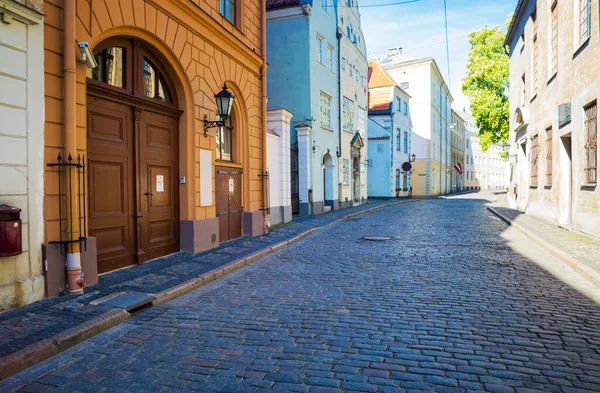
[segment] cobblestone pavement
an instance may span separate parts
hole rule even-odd
[[[292,238],[310,229],[324,226],[338,220],[346,215],[372,208],[398,202],[378,200],[350,209],[344,209],[318,216],[295,217],[293,222],[274,228],[269,235],[252,238],[245,237],[228,242],[215,249],[193,255],[184,253],[178,253],[137,266],[103,275],[99,277],[99,284],[86,289],[85,295],[70,295],[46,299],[15,310],[0,314],[0,358],[17,352],[33,344],[52,337],[66,330],[83,324],[111,310],[108,306],[90,305],[92,301],[114,293],[126,291],[150,293],[157,293],[232,261]]]
[[[403,392],[424,391],[447,392],[600,392],[600,307],[544,270],[535,262],[516,252],[521,247],[537,248],[518,236],[485,209],[483,199],[454,197],[391,207],[335,224],[231,274],[164,305],[144,311],[127,322],[0,383],[0,392],[19,390],[30,392],[167,392],[192,391],[249,392]],[[389,242],[370,242],[362,239],[368,235],[393,237]],[[526,254],[536,258],[552,258],[538,249]]]

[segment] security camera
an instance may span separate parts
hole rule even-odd
[[[79,42],[78,45],[81,55],[81,57],[77,60],[80,62],[86,64],[87,67],[91,69],[96,68],[98,65],[90,49],[89,48],[88,42]]]

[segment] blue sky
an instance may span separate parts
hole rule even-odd
[[[422,0],[414,3],[387,7],[360,8],[362,29],[365,36],[369,58],[376,58],[384,56],[388,48],[401,46],[405,55],[421,57],[433,57],[447,82],[447,69],[444,20],[444,0]],[[447,0],[448,22],[448,31],[451,75],[450,84],[456,107],[460,109],[468,104],[468,99],[462,94],[461,87],[466,65],[469,47],[467,35],[472,31],[480,29],[484,25],[492,26],[499,25],[504,29],[507,17],[516,8],[517,0]],[[366,5],[398,2],[403,0],[359,0],[359,7]]]

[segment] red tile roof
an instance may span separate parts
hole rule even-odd
[[[300,0],[266,0],[266,9],[268,10],[272,9],[288,7],[300,4]]]
[[[390,112],[392,104],[390,90],[383,90],[381,91],[377,91],[369,92],[368,97],[368,107],[369,113],[378,112]]]
[[[369,61],[368,80],[368,87],[369,89],[385,87],[389,87],[396,86],[396,83],[393,79],[381,66],[376,60]]]

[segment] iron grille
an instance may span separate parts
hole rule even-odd
[[[596,184],[597,180],[597,104],[595,103],[585,108],[585,125],[584,129],[586,157],[585,166],[584,170],[585,174],[586,183]]]

